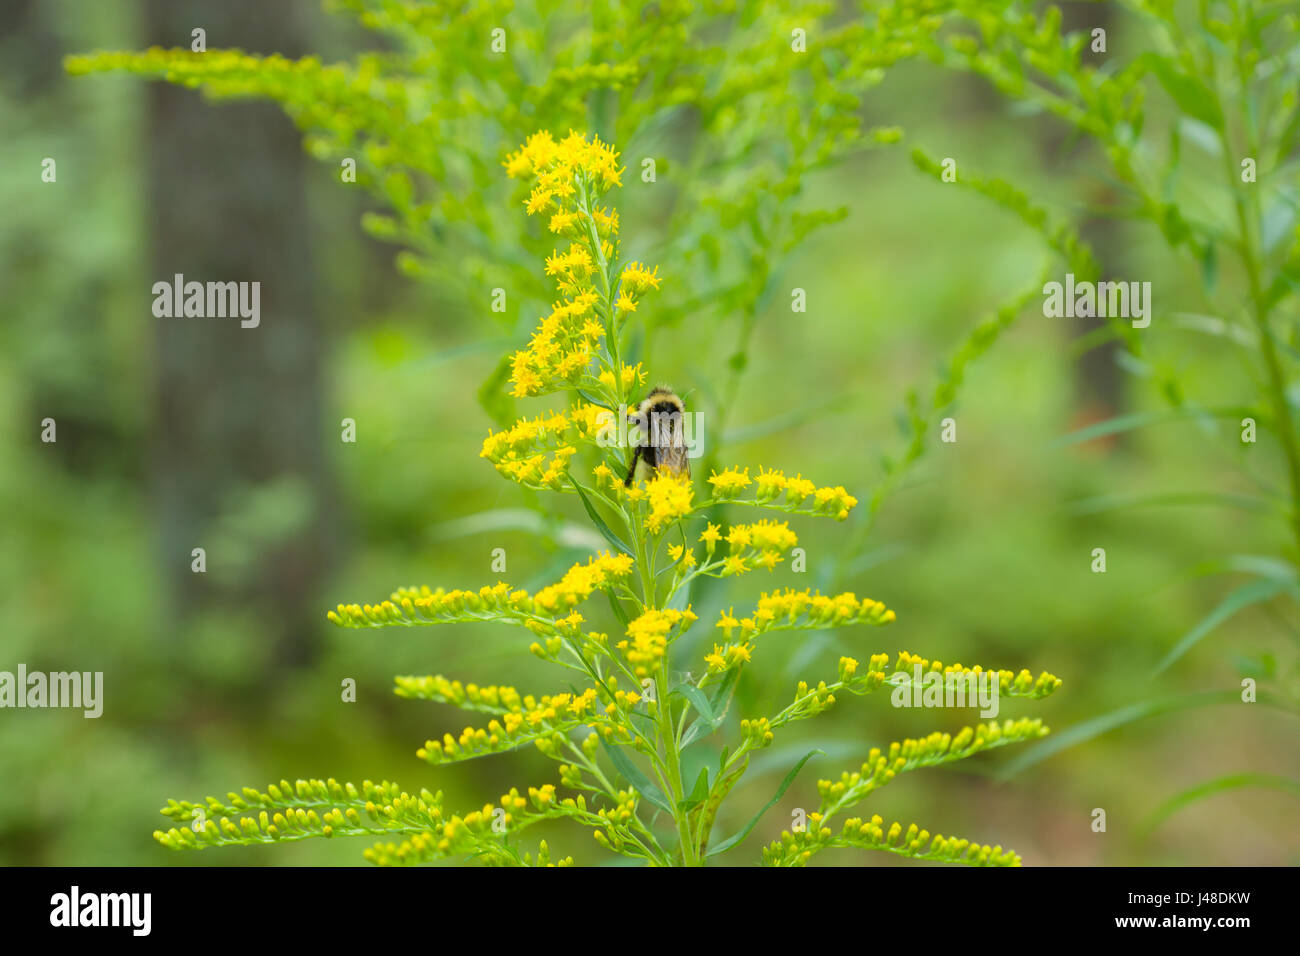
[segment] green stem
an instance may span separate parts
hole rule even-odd
[[[688,815],[679,808],[685,796],[681,773],[680,753],[672,724],[666,675],[668,667],[668,657],[666,652],[656,677],[657,717],[659,732],[665,752],[665,761],[670,777],[670,788],[672,792],[669,797],[678,834],[684,866],[699,866],[698,853],[690,831]]]
[[[1251,314],[1259,336],[1261,353],[1269,380],[1268,394],[1275,416],[1278,434],[1287,461],[1291,494],[1291,531],[1298,549],[1292,561],[1300,562],[1300,448],[1297,444],[1295,427],[1286,393],[1286,379],[1275,344],[1269,320],[1270,309],[1265,299],[1260,274],[1259,252],[1256,244],[1255,227],[1239,179],[1227,123],[1227,114],[1216,79],[1215,89],[1225,127],[1221,130],[1222,150],[1228,189],[1232,195],[1240,236],[1238,251],[1248,278],[1252,305]],[[1247,146],[1250,155],[1258,159],[1258,150],[1252,134]],[[1248,92],[1243,84],[1241,94],[1244,98]],[[1212,68],[1208,75],[1215,77]]]
[[[687,818],[678,808],[685,796],[681,773],[680,755],[672,725],[667,686],[668,657],[666,652],[655,678],[655,699],[658,746],[663,752],[663,761],[655,760],[670,803],[680,843],[683,863],[689,866],[698,865],[698,854],[692,841]],[[626,401],[620,360],[616,309],[613,302],[608,260],[605,256],[590,208],[586,183],[580,183],[580,206],[587,222],[588,239],[596,265],[606,327],[606,345],[613,366],[614,392],[619,407]],[[643,595],[642,604],[647,610],[656,607],[655,577],[647,545],[647,535],[635,512],[635,504],[624,510],[627,523],[633,534],[637,565],[640,573]]]

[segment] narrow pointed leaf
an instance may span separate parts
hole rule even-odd
[[[780,800],[806,762],[816,755],[824,755],[823,751],[815,749],[807,753],[784,778],[774,796],[763,806],[742,831],[720,842],[716,847],[709,851],[709,858],[722,853],[743,841],[755,827],[766,812]]]
[[[1153,676],[1161,674],[1193,647],[1203,637],[1244,608],[1252,604],[1266,601],[1289,587],[1287,583],[1269,579],[1251,581],[1233,592],[1184,636],[1169,652],[1153,672]]]
[[[633,787],[639,794],[656,807],[671,815],[673,811],[669,802],[664,795],[618,746],[611,746],[602,741],[602,745],[616,769]]]
[[[636,558],[632,551],[604,521],[594,507],[582,485],[576,481],[572,481],[587,513],[602,535],[608,542],[620,551],[630,557]]]

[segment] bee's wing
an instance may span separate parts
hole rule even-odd
[[[665,470],[669,473],[689,477],[690,471],[681,410],[653,421],[649,438],[651,446],[650,453],[644,456],[657,468]]]
[[[684,444],[675,443],[668,446],[657,449],[656,462],[657,467],[664,469],[673,474],[678,475],[690,476],[689,459],[686,448]]]

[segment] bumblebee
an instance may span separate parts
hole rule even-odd
[[[639,460],[644,462],[650,471],[658,472],[661,468],[672,474],[689,477],[690,472],[687,446],[684,437],[684,403],[669,387],[660,385],[654,388],[628,417],[628,423],[638,425],[639,441],[634,446],[630,465],[624,484],[629,488],[634,481]]]

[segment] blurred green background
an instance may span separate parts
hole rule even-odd
[[[552,765],[532,751],[435,770],[414,757],[418,745],[466,722],[454,709],[393,698],[392,675],[422,672],[549,693],[554,676],[510,629],[454,627],[356,633],[330,627],[323,612],[340,601],[374,601],[400,585],[478,586],[489,581],[492,549],[506,548],[509,582],[530,588],[551,580],[596,544],[575,501],[534,500],[476,456],[490,422],[474,396],[510,343],[486,316],[456,309],[393,269],[394,247],[377,245],[357,226],[370,201],[303,154],[295,128],[270,104],[211,105],[194,93],[121,76],[69,79],[60,65],[65,53],[186,43],[163,2],[0,0],[0,309],[0,669],[104,671],[106,703],[99,721],[65,710],[0,711],[0,863],[65,865],[360,864],[364,842],[329,841],[180,855],[151,841],[163,802],[305,776],[385,780],[448,792],[450,807],[477,808],[507,790],[554,780]],[[770,713],[799,679],[831,675],[836,657],[905,649],[937,659],[1057,673],[1065,686],[1046,702],[1006,702],[1001,716],[1040,715],[1057,731],[1141,701],[1239,686],[1241,677],[1295,662],[1294,624],[1258,607],[1234,617],[1159,678],[1154,665],[1229,589],[1189,569],[1229,553],[1273,553],[1286,530],[1263,516],[1187,506],[1090,512],[1080,500],[1142,491],[1241,490],[1232,442],[1185,422],[1064,448],[1052,442],[1088,421],[1160,405],[1104,354],[1080,362],[1070,320],[1043,318],[1036,306],[969,372],[956,413],[958,442],[936,445],[885,508],[839,584],[896,609],[895,626],[765,644],[741,691],[743,714]],[[808,290],[808,312],[792,315],[782,294],[762,308],[722,460],[782,468],[870,497],[882,453],[899,451],[898,414],[906,388],[926,384],[965,332],[1036,276],[1040,241],[1006,212],[917,172],[904,148],[863,154],[809,181],[809,206],[848,205],[847,219],[816,233],[782,265],[779,286]],[[1243,788],[1194,804],[1148,834],[1141,825],[1168,796],[1223,773],[1258,771],[1300,779],[1296,718],[1260,705],[1189,709],[1132,723],[999,781],[993,777],[1018,751],[909,776],[873,798],[869,811],[1018,850],[1027,864],[1293,864],[1300,861],[1295,796]],[[909,141],[1062,197],[1099,189],[1094,157],[969,79],[911,64],[897,67],[864,106],[869,124],[906,126]],[[973,713],[895,711],[880,699],[852,699],[777,741],[719,826],[729,833],[765,802],[786,770],[813,744],[823,749],[733,862],[745,862],[788,821],[788,807],[815,804],[814,780],[857,766],[872,746],[973,721]],[[343,58],[371,41],[306,0],[234,6],[213,45]],[[177,271],[192,278],[263,279],[262,327],[153,318],[151,285]],[[688,320],[655,335],[650,377],[700,391],[731,332]],[[703,621],[771,586],[809,586],[854,537],[849,526],[792,518],[809,558],[809,575],[748,576],[707,595]],[[1090,235],[1105,259],[1154,282],[1167,310],[1194,284],[1145,230],[1107,225]],[[1188,383],[1230,402],[1249,372],[1190,336],[1166,344]],[[588,833],[556,826],[539,834],[583,864],[601,859]],[[625,237],[655,200],[632,175],[621,197]],[[825,862],[889,865],[892,857],[828,855]],[[191,548],[206,548],[207,574],[190,572]],[[40,181],[42,158],[57,158],[57,183]],[[57,420],[57,444],[38,440],[45,417]],[[357,421],[357,443],[340,442],[342,418]],[[1090,572],[1095,547],[1107,549],[1107,574]],[[1106,809],[1107,833],[1091,831],[1093,808]],[[488,162],[518,144],[483,143]],[[355,704],[340,700],[345,677],[359,686]],[[671,283],[676,266],[645,251]]]

